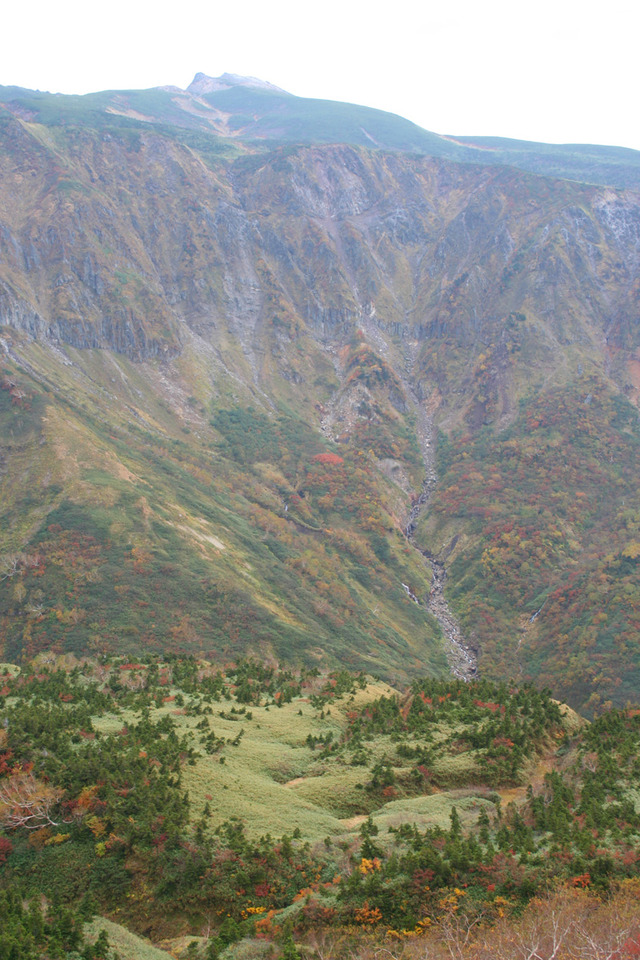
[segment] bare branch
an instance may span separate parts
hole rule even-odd
[[[64,792],[38,780],[30,773],[18,773],[0,782],[0,823],[11,830],[20,827],[28,829],[38,829],[44,826],[59,826],[61,821],[53,820],[52,813],[62,798]]]

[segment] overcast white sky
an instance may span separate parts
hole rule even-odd
[[[69,94],[108,89],[143,88],[167,84],[186,88],[198,70],[215,77],[226,71],[260,77],[298,95],[355,102],[395,112],[434,132],[458,135],[494,135],[552,142],[600,143],[640,148],[640,112],[638,108],[638,44],[640,8],[629,0],[592,4],[587,0],[541,0],[523,5],[516,0],[438,0],[401,0],[380,6],[373,1],[325,0],[317,5],[297,0],[211,0],[161,6],[161,1],[114,0],[101,4],[78,0],[35,0],[29,4],[6,4],[2,14],[3,48],[0,63],[0,83]]]

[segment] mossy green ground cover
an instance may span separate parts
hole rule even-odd
[[[544,748],[544,721],[522,727],[495,719],[497,703],[472,707],[469,717],[446,701],[432,708],[434,716],[425,721],[415,706],[405,719],[399,693],[382,683],[370,681],[362,688],[356,685],[336,696],[330,684],[321,690],[318,679],[305,680],[296,697],[282,702],[251,688],[254,702],[237,706],[238,686],[219,680],[218,700],[198,693],[194,684],[186,694],[181,687],[165,685],[163,695],[145,707],[154,723],[168,720],[177,737],[193,746],[193,752],[180,777],[190,799],[190,819],[214,829],[234,817],[245,823],[248,836],[295,834],[309,841],[355,838],[363,816],[371,814],[385,822],[444,823],[457,796],[465,818],[473,820],[482,805],[495,803],[499,796],[485,786],[519,786],[535,765],[536,751]],[[125,705],[114,714],[108,712],[93,718],[93,727],[104,735],[115,735],[140,720],[140,711]],[[138,672],[121,672],[134,687],[144,679],[146,668],[142,664]],[[553,723],[562,730],[561,713],[555,708]],[[515,740],[502,737],[505,729]],[[170,663],[160,668],[170,674]],[[491,735],[481,733],[491,727]]]
[[[357,835],[341,821],[370,810],[371,804],[362,789],[363,769],[318,758],[318,751],[309,749],[308,737],[341,739],[348,722],[345,714],[376,696],[392,692],[386,684],[371,682],[366,688],[330,705],[324,718],[305,695],[278,706],[273,703],[242,708],[251,714],[251,720],[243,713],[230,713],[230,706],[224,699],[213,704],[211,715],[189,714],[189,707],[200,702],[200,698],[184,695],[185,706],[176,708],[175,701],[151,708],[154,719],[170,717],[178,735],[187,737],[196,745],[211,733],[224,744],[212,756],[203,750],[183,768],[182,779],[191,799],[191,816],[195,823],[208,805],[208,824],[214,828],[235,816],[247,824],[247,835],[257,837],[267,832],[277,835],[299,831],[304,838],[314,842],[329,836]],[[135,711],[126,708],[116,714],[105,714],[93,720],[95,728],[105,734],[114,734],[139,717]],[[166,697],[179,695],[179,688],[167,688]],[[371,744],[370,757],[375,759],[379,751]]]

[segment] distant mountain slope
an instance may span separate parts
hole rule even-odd
[[[287,93],[237,84],[226,89],[202,94],[202,99],[229,116],[229,126],[245,139],[261,139],[310,143],[349,143],[372,147],[463,159],[470,155],[470,151],[423,129],[399,116],[371,108],[333,101],[295,97]]]
[[[529,173],[512,165],[461,163],[451,157],[349,144],[274,142],[275,126],[311,135],[347,136],[359,108],[315,103],[315,120],[296,111],[303,100],[259,85],[224,81],[220,91],[201,77],[195,94],[169,89],[68,98],[4,88],[0,132],[0,642],[11,660],[46,650],[176,651],[230,658],[246,652],[302,663],[343,663],[391,678],[448,672],[440,602],[434,598],[431,563],[435,563],[482,676],[535,678],[583,709],[632,698],[640,682],[640,575],[637,408],[640,389],[640,194]],[[392,134],[408,129],[381,113]],[[436,137],[446,151],[464,148]]]
[[[47,124],[70,123],[97,126],[123,121],[193,129],[249,142],[342,143],[446,158],[471,163],[511,165],[545,175],[622,188],[640,187],[640,152],[616,147],[581,145],[557,145],[479,137],[446,137],[427,131],[399,116],[367,107],[342,102],[298,97],[260,80],[228,74],[213,79],[199,72],[185,92],[173,86],[137,91],[107,91],[79,97],[30,91],[17,87],[0,87],[0,103],[17,116]]]
[[[493,137],[453,137],[453,141],[460,145],[473,148],[486,164],[493,155],[497,158],[495,162],[514,166],[547,176],[564,178],[596,184],[607,184],[621,188],[632,187],[637,189],[640,184],[639,152],[630,148],[584,144],[547,144]]]

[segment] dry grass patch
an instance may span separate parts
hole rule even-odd
[[[356,786],[368,778],[366,768],[345,766],[335,764],[327,765],[322,771],[310,776],[288,789],[296,797],[308,800],[342,819],[362,813],[368,804],[368,795]]]
[[[122,926],[105,918],[97,917],[85,926],[84,931],[88,940],[93,943],[97,938],[100,932],[104,929],[108,937],[110,945],[117,953],[122,960],[168,960],[172,955],[156,947],[148,940],[129,931]]]
[[[0,676],[8,674],[13,677],[19,676],[21,670],[20,666],[14,664],[8,663],[0,663]]]
[[[495,806],[488,798],[455,791],[440,793],[425,796],[391,801],[371,816],[383,834],[391,827],[396,828],[404,824],[411,824],[422,830],[435,827],[447,830],[451,827],[450,819],[452,808],[456,808],[463,826],[469,826],[477,821],[482,809],[493,810]]]
[[[304,839],[315,840],[344,831],[330,805],[324,802],[324,793],[317,797],[286,785],[290,780],[301,778],[304,784],[317,761],[305,742],[308,735],[320,735],[332,730],[337,738],[343,728],[335,719],[320,720],[309,703],[297,700],[280,708],[250,707],[251,719],[239,714],[237,721],[219,717],[220,710],[228,714],[230,707],[224,704],[214,706],[214,715],[208,717],[209,727],[220,739],[233,740],[244,731],[237,745],[229,743],[217,754],[200,756],[194,765],[187,765],[183,770],[183,782],[190,795],[194,817],[200,817],[207,802],[212,812],[212,826],[216,826],[234,816],[246,821],[248,835],[259,836],[267,832],[277,835],[299,829]],[[179,734],[193,729],[202,717],[175,717]],[[197,738],[201,731],[194,731]]]
[[[435,778],[452,786],[473,782],[480,778],[474,755],[471,751],[458,754],[439,756],[432,765],[433,773]]]

